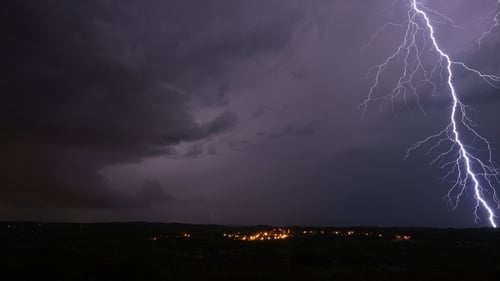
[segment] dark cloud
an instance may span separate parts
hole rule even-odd
[[[285,0],[249,1],[240,0],[134,1],[127,0],[49,1],[7,0],[0,4],[2,71],[0,114],[0,208],[7,217],[61,218],[67,220],[147,220],[216,223],[434,225],[469,226],[470,212],[466,207],[455,216],[441,198],[447,186],[439,182],[440,169],[429,169],[425,151],[406,161],[402,161],[407,147],[416,141],[441,130],[448,120],[450,100],[445,85],[440,85],[433,96],[429,85],[419,85],[420,101],[427,113],[426,118],[417,109],[414,96],[386,107],[372,102],[363,121],[356,107],[365,99],[372,77],[364,78],[365,71],[377,64],[401,42],[401,30],[390,28],[361,53],[362,47],[377,28],[388,21],[403,22],[407,7],[403,0],[391,9],[392,0],[371,1]],[[478,33],[477,19],[489,14],[492,0],[483,0],[472,3],[461,0],[427,3],[455,20],[464,29],[454,29],[442,23],[437,30],[441,43],[456,58],[466,57]],[[474,106],[479,131],[494,141],[499,137],[495,126],[498,91],[490,88],[466,72],[457,71],[455,78],[464,102]],[[490,73],[498,73],[498,33],[494,33],[483,42],[481,50],[470,55],[466,63]],[[394,67],[381,81],[376,95],[388,94],[399,70],[396,59]]]
[[[97,170],[107,165],[139,160],[148,156],[169,154],[171,145],[200,140],[232,130],[236,123],[236,114],[227,111],[215,116],[212,120],[195,121],[191,113],[193,100],[209,99],[204,106],[224,106],[229,87],[223,85],[213,97],[199,91],[201,83],[224,72],[224,62],[238,57],[276,50],[286,44],[298,15],[282,1],[272,1],[265,6],[270,8],[267,14],[261,14],[263,3],[257,5],[238,1],[161,1],[150,0],[138,2],[126,1],[74,1],[60,2],[6,1],[1,3],[0,22],[3,30],[1,51],[4,55],[3,67],[2,100],[0,104],[0,126],[3,132],[0,162],[2,166],[2,200],[11,204],[37,204],[67,207],[108,207],[121,204],[114,201],[126,201],[126,194],[112,190]],[[198,148],[188,152],[189,156],[201,153]]]

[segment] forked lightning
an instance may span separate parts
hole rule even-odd
[[[392,54],[387,57],[382,63],[372,67],[369,72],[374,78],[367,97],[360,106],[363,117],[370,103],[377,102],[382,106],[391,105],[393,110],[399,100],[406,106],[410,106],[410,98],[414,99],[414,104],[425,114],[418,89],[426,85],[435,96],[440,83],[435,80],[440,79],[450,97],[451,103],[451,109],[448,123],[442,131],[414,144],[408,149],[406,157],[415,150],[429,145],[428,154],[436,152],[437,156],[431,162],[448,171],[444,179],[452,179],[452,185],[447,194],[447,198],[453,208],[457,207],[466,191],[470,189],[474,196],[474,216],[477,223],[480,219],[480,212],[485,214],[490,225],[496,229],[496,216],[495,212],[500,206],[500,202],[495,189],[495,185],[500,185],[500,167],[493,161],[493,148],[489,141],[478,133],[472,121],[467,114],[468,108],[460,99],[455,78],[455,71],[460,68],[476,76],[493,87],[500,89],[500,74],[486,74],[475,68],[468,66],[465,62],[455,60],[442,47],[436,31],[436,23],[446,23],[455,28],[460,28],[454,21],[442,13],[432,9],[415,0],[409,0],[406,21],[402,24],[388,23],[378,30],[363,49],[369,46],[378,35],[389,27],[396,27],[404,29],[404,35],[401,43]],[[481,43],[500,26],[500,0],[498,0],[495,10],[486,18],[490,23],[475,43],[475,52],[480,51]],[[381,96],[379,94],[382,82],[386,82],[382,76],[399,61],[403,64],[401,75],[397,78],[393,88],[387,93]],[[394,1],[393,7],[400,1]]]

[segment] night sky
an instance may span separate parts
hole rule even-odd
[[[455,227],[487,226],[486,220],[474,225],[472,194],[465,195],[460,206],[453,211],[444,198],[450,183],[440,181],[446,172],[430,164],[432,157],[419,150],[404,160],[407,148],[413,143],[441,130],[447,123],[450,107],[449,95],[444,91],[435,97],[422,92],[422,103],[428,113],[424,116],[411,100],[407,107],[397,105],[394,111],[373,103],[363,120],[357,107],[367,95],[373,76],[365,76],[370,67],[381,62],[401,41],[401,30],[389,29],[374,40],[369,48],[361,52],[363,46],[383,23],[404,21],[408,6],[404,0],[389,10],[393,0],[168,0],[129,0],[45,1],[5,0],[0,5],[2,72],[0,112],[0,220],[69,221],[73,222],[140,221],[231,224],[416,226]],[[436,22],[440,43],[454,58],[464,59],[484,29],[483,19],[495,6],[496,0],[461,0],[433,1],[427,0],[425,4],[451,17],[461,29]],[[461,99],[475,109],[471,115],[482,134],[496,147],[500,147],[498,123],[500,92],[485,85],[469,74],[460,72],[456,79]],[[500,74],[500,29],[484,40],[481,50],[466,58],[469,64],[485,72]],[[495,151],[494,158],[500,161],[500,151]]]

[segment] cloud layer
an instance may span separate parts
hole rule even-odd
[[[470,215],[467,209],[456,218],[440,199],[447,189],[434,179],[440,176],[427,168],[428,161],[421,156],[400,165],[406,147],[445,125],[449,98],[424,96],[423,100],[432,122],[415,112],[413,106],[388,112],[374,104],[366,120],[360,121],[356,107],[363,99],[371,82],[362,76],[399,42],[401,34],[393,30],[379,38],[364,54],[359,51],[377,28],[387,22],[404,20],[404,4],[387,11],[393,1],[298,1],[280,0],[258,1],[200,0],[178,1],[15,1],[0,3],[0,23],[5,30],[0,48],[4,54],[0,109],[0,202],[5,214],[1,219],[15,218],[105,220],[149,220],[228,223],[330,224],[464,225]],[[439,3],[435,8],[447,13],[466,28],[459,30],[440,25],[445,47],[458,58],[463,57],[479,33],[474,22],[491,9],[491,1],[483,0],[473,4],[467,1]],[[476,119],[490,139],[500,139],[493,122],[499,94],[466,74],[460,73],[460,84],[465,101],[478,109]],[[493,34],[467,61],[487,71],[499,73],[500,60],[494,55],[500,43]],[[421,202],[430,202],[430,207],[421,214]]]

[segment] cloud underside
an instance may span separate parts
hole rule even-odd
[[[270,13],[260,15],[262,4],[237,3],[222,1],[161,2],[152,0],[138,2],[126,1],[75,1],[43,3],[35,1],[6,1],[1,4],[0,23],[8,29],[3,35],[1,49],[4,54],[2,92],[3,98],[0,104],[0,124],[2,131],[0,158],[0,201],[15,205],[40,205],[67,207],[88,207],[139,206],[148,203],[149,199],[132,200],[135,195],[112,190],[97,170],[108,165],[140,160],[145,157],[168,154],[170,146],[183,142],[199,141],[231,130],[237,122],[236,113],[221,108],[221,113],[210,120],[195,121],[192,115],[192,103],[202,95],[206,106],[220,106],[219,97],[198,92],[200,85],[224,72],[223,62],[277,49],[285,44],[291,31],[282,33],[283,26],[292,26],[298,15],[285,8],[276,16]],[[284,5],[283,1],[272,1],[273,10],[278,10]]]

